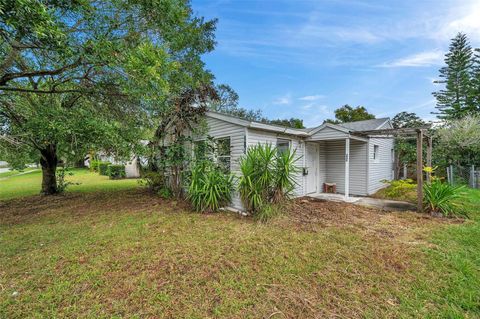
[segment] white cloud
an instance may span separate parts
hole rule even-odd
[[[442,65],[444,57],[444,53],[439,50],[430,51],[422,52],[411,55],[389,62],[379,65],[381,67],[425,67],[437,65]]]
[[[460,10],[453,16],[452,16],[450,21],[443,25],[438,34],[439,37],[447,38],[452,37],[459,32],[463,32],[467,34],[470,38],[478,41],[480,37],[480,3],[478,0],[474,0],[469,2],[466,2],[464,6],[460,6]]]
[[[287,94],[283,96],[278,98],[273,101],[273,104],[280,105],[287,105],[291,103],[291,94]]]
[[[299,100],[306,101],[315,101],[320,99],[324,97],[323,95],[308,95],[306,96],[305,96],[298,98]]]

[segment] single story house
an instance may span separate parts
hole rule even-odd
[[[384,137],[372,137],[360,132],[365,131],[393,128],[389,118],[382,118],[348,123],[336,124],[325,123],[313,128],[303,129],[296,129],[250,121],[224,114],[209,111],[206,113],[207,135],[228,147],[223,149],[231,150],[217,156],[225,162],[229,163],[231,172],[240,176],[239,160],[249,146],[269,143],[280,148],[286,147],[296,149],[297,163],[300,169],[296,177],[297,185],[295,189],[295,196],[315,195],[323,192],[323,183],[335,183],[337,192],[347,197],[351,195],[366,196],[373,194],[384,186],[383,180],[391,180],[393,175],[394,147],[394,138]],[[231,208],[242,210],[243,206],[237,194],[232,203]],[[207,136],[196,136],[195,140],[200,141]]]

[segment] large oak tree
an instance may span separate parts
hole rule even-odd
[[[6,154],[35,154],[39,156],[43,172],[42,192],[49,195],[56,192],[55,172],[59,157],[67,158],[73,154],[80,154],[90,147],[116,152],[133,147],[133,143],[138,140],[142,129],[147,127],[169,107],[169,101],[187,87],[195,87],[211,80],[211,75],[205,71],[201,55],[213,49],[215,21],[206,21],[193,15],[188,0],[120,0],[98,1],[77,0],[63,1],[15,0],[0,2],[0,151]]]

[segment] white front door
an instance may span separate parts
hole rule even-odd
[[[306,176],[306,194],[314,193],[318,193],[318,169],[319,153],[318,144],[308,143],[306,145],[306,166],[308,170],[308,174]]]

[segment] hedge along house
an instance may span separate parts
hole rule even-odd
[[[343,194],[347,200],[350,195],[367,196],[374,193],[384,186],[381,180],[389,180],[393,178],[394,142],[393,138],[380,137],[376,138],[360,133],[364,131],[380,130],[393,128],[389,119],[385,118],[338,124],[325,123],[314,128],[302,129],[296,129],[250,121],[215,112],[206,112],[206,119],[207,132],[203,135],[194,137],[194,142],[199,142],[209,137],[214,139],[220,151],[217,155],[217,160],[222,161],[233,174],[240,176],[240,157],[245,154],[248,147],[269,143],[279,148],[290,148],[296,150],[298,172],[295,177],[297,184],[294,192],[296,196],[315,196],[323,192],[324,183],[335,184],[337,193]],[[238,210],[242,210],[243,206],[238,195],[235,195],[231,207]]]

